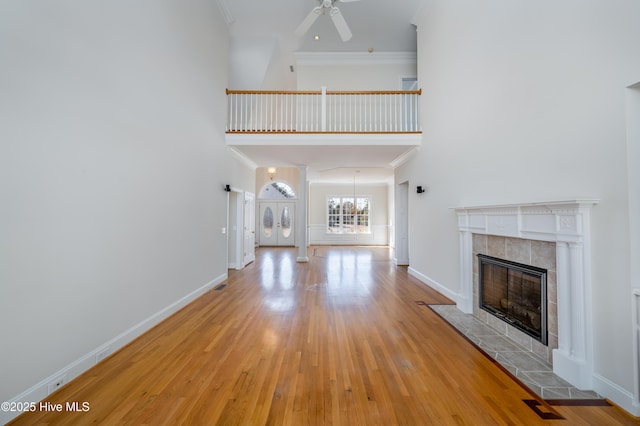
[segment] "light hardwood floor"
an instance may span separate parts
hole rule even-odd
[[[424,304],[452,303],[411,276],[404,267],[394,267],[388,248],[334,247],[311,247],[309,264],[297,264],[294,248],[261,248],[255,261],[242,271],[232,271],[224,289],[211,291],[49,397],[51,403],[88,402],[90,410],[77,413],[28,413],[15,420],[14,425],[55,424],[137,424],[346,425],[434,425],[639,424],[617,407],[553,407],[535,397],[465,339]],[[539,411],[558,414],[566,420],[544,420],[525,402],[535,400]]]

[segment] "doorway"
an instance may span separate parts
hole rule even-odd
[[[396,202],[396,254],[395,261],[396,265],[409,265],[409,252],[408,209],[408,197],[409,185],[407,181],[398,185],[396,195],[397,193]]]
[[[227,225],[226,229],[228,233],[227,244],[227,265],[228,269],[232,269],[241,270],[255,259],[255,197],[253,193],[245,192],[231,187],[228,193],[227,218]]]
[[[253,193],[244,192],[244,212],[243,241],[244,239],[243,250],[244,254],[243,261],[243,267],[255,260],[255,197]]]
[[[228,194],[228,207],[227,228],[228,232],[227,247],[227,265],[228,269],[236,269],[238,270],[243,268],[242,259],[243,244],[242,235],[243,199],[241,192],[233,189]]]
[[[295,246],[295,202],[291,201],[284,202],[272,201],[261,201],[259,209],[259,227],[260,231],[259,238],[259,246]]]

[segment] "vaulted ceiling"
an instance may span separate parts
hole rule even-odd
[[[293,32],[313,8],[321,5],[321,0],[216,0],[229,27],[231,59],[230,88],[249,90],[296,90],[296,76],[289,66],[295,66],[294,52],[334,53],[339,52],[416,52],[416,30],[412,22],[423,0],[367,0],[336,2],[353,35],[349,41],[343,42],[329,16],[320,16],[304,36],[296,37]],[[310,168],[310,178],[316,181],[348,181],[353,179],[354,170],[361,170],[361,177],[370,176],[370,181],[389,181],[394,174],[390,165],[398,156],[399,149],[368,149],[369,153],[363,155],[362,149],[356,150],[341,164],[328,164],[326,160],[331,158],[327,147],[317,146],[313,148],[290,150],[286,155],[289,164],[307,164]],[[245,147],[242,153],[259,166],[273,165],[274,147],[267,149]],[[315,164],[315,159],[322,159],[322,164]]]
[[[287,41],[292,51],[296,50],[312,52],[333,52],[337,51],[364,52],[373,47],[377,51],[416,51],[415,29],[411,24],[412,20],[423,0],[350,0],[344,3],[338,0],[335,4],[341,11],[353,34],[352,39],[346,42],[341,41],[329,17],[320,17],[304,37],[298,38],[294,36],[294,31],[311,10],[320,4],[321,0],[217,0],[230,29],[232,38],[245,37],[277,37],[282,41]],[[320,36],[319,42],[313,39],[314,34]]]

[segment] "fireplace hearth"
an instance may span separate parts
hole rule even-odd
[[[510,325],[522,331],[543,344],[547,346],[547,270],[545,269],[484,255],[478,253],[479,269],[479,307]]]

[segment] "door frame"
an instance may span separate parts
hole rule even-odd
[[[410,248],[409,239],[409,182],[405,181],[397,185],[396,191],[395,214],[396,229],[395,248],[395,258],[394,263],[397,265],[409,265],[410,259],[409,246]],[[402,256],[398,257],[399,252]]]
[[[227,255],[227,269],[232,269],[241,270],[244,266],[243,258],[244,230],[244,191],[238,188],[230,187],[227,200],[227,223],[226,227],[227,235],[227,245],[226,249]],[[232,249],[231,241],[235,242],[233,253],[231,253]],[[236,207],[233,210],[236,214],[232,215],[232,207]]]
[[[242,261],[243,267],[255,260],[255,247],[256,235],[255,226],[256,222],[255,217],[256,208],[255,203],[255,194],[248,192],[244,192],[243,208],[244,208],[242,232],[243,246],[243,254]],[[247,233],[253,234],[253,237],[248,240],[247,237]]]

